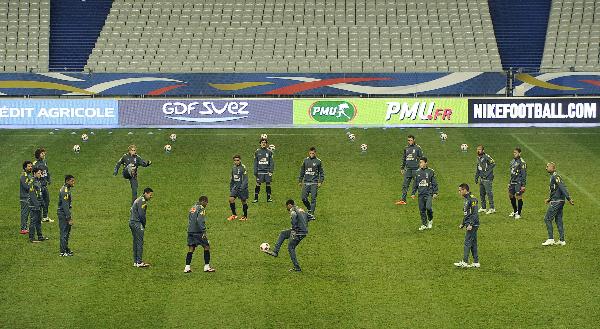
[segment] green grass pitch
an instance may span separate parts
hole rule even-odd
[[[57,130],[0,130],[0,247],[0,328],[140,328],[144,327],[271,328],[446,328],[467,327],[490,328],[595,328],[600,320],[600,260],[599,187],[600,129],[539,129],[529,128],[491,129],[444,128],[450,138],[442,144],[437,129],[373,129],[351,129],[358,139],[349,143],[344,129],[266,129],[112,130],[96,130],[87,143],[81,143],[80,134],[90,130]],[[19,233],[18,180],[23,160],[30,159],[37,146],[46,146],[52,175],[50,214],[56,220],[57,194],[65,174],[74,174],[78,180],[73,191],[73,227],[70,244],[76,256],[59,258],[58,223],[42,224],[48,242],[32,245]],[[261,253],[258,246],[264,241],[274,244],[280,230],[290,226],[284,203],[290,197],[300,203],[297,178],[301,162],[313,144],[323,162],[327,180],[319,191],[316,222],[310,222],[310,234],[297,249],[303,273],[288,273],[291,264],[285,245],[277,260]],[[462,202],[456,186],[464,181],[474,186],[475,146],[482,142],[498,164],[494,186],[497,214],[482,216],[479,237],[481,269],[457,269],[451,264],[461,258],[464,232],[457,227],[462,218]],[[264,186],[259,204],[250,204],[248,222],[226,222],[229,175],[233,155],[239,153],[251,173],[253,153],[263,132],[269,133],[269,143],[276,144],[273,203],[266,204]],[[435,223],[432,231],[418,232],[420,221],[415,200],[404,206],[394,205],[401,192],[401,152],[408,134],[415,134],[438,177],[441,192],[434,204]],[[154,164],[140,170],[140,189],[150,185],[156,193],[149,207],[143,258],[154,266],[147,269],[132,268],[131,237],[128,225],[130,190],[127,180],[111,174],[115,163],[131,143],[137,144],[139,154]],[[566,247],[541,247],[547,233],[543,221],[548,184],[545,161],[555,161],[577,205],[565,207]],[[209,197],[207,226],[216,273],[202,273],[202,252],[194,254],[192,275],[183,275],[188,209],[202,193]],[[507,194],[508,166],[514,146],[521,146],[528,165],[528,181],[522,220],[515,221],[507,216],[511,209]],[[162,151],[171,132],[179,135],[169,156]],[[83,146],[79,155],[70,150],[75,143]],[[369,144],[368,153],[360,154],[360,143]],[[470,146],[468,154],[459,151],[462,142]],[[250,194],[255,185],[250,176]],[[478,187],[472,189],[478,198]]]

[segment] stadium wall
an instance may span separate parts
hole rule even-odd
[[[273,128],[334,127],[338,128],[359,127],[369,128],[382,127],[508,127],[515,126],[538,127],[557,127],[561,126],[580,127],[600,126],[598,111],[600,107],[600,98],[384,98],[369,98],[346,97],[342,98],[269,98],[259,99],[255,98],[151,99],[96,99],[92,98],[76,99],[0,99],[0,128],[32,129],[140,128]]]
[[[504,95],[507,79],[505,74],[497,72],[448,72],[444,73],[343,74],[241,74],[237,73],[205,74],[168,74],[164,73],[144,74],[72,73],[74,74],[46,73],[0,74],[0,96],[60,97],[65,96],[123,97],[265,97],[312,97],[371,96],[375,97],[394,96],[452,96],[456,97],[473,96],[493,96]],[[561,96],[594,96],[600,94],[600,72],[564,72],[541,74],[515,74],[514,95],[534,97]]]

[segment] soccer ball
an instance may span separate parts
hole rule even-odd
[[[350,141],[354,141],[356,138],[356,136],[355,135],[351,133],[351,134],[348,135],[348,137]]]
[[[446,133],[443,132],[440,134],[440,138],[442,142],[446,141],[448,137]]]
[[[164,147],[165,152],[169,153],[170,152],[172,151],[172,146],[170,144],[166,144]]]
[[[269,250],[270,248],[270,247],[269,243],[265,242],[263,242],[260,246],[260,250],[264,252]]]
[[[72,152],[79,153],[80,151],[80,145],[76,144],[77,145],[74,145],[72,149],[74,151]]]
[[[81,135],[81,138],[83,142],[89,141],[88,140],[89,138],[87,134],[85,134],[85,133]]]
[[[275,145],[274,144],[270,144],[268,147],[269,150],[274,151],[275,151]]]
[[[268,135],[264,133],[260,135],[260,139],[263,140],[263,139],[266,140],[268,139]]]
[[[466,144],[461,144],[461,146],[460,147],[462,152],[467,152],[468,148],[468,145]]]
[[[362,144],[361,143],[360,148],[362,152],[366,152],[368,148],[367,144]]]
[[[177,135],[174,133],[170,135],[169,138],[172,142],[175,142],[177,138]]]

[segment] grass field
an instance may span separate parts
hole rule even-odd
[[[600,320],[598,197],[600,193],[597,162],[600,157],[600,129],[455,129],[445,129],[450,139],[442,144],[435,129],[353,129],[358,141],[349,143],[343,129],[187,130],[129,130],[97,130],[86,144],[68,130],[0,131],[0,246],[0,328],[139,328],[143,327],[270,328],[382,328],[386,327],[431,328],[477,327],[482,328],[596,328]],[[23,160],[30,159],[37,146],[46,146],[54,181],[51,187],[50,217],[56,219],[57,193],[65,173],[76,175],[77,184],[73,191],[73,227],[70,244],[76,256],[59,258],[58,222],[42,225],[50,241],[33,245],[19,233],[18,180]],[[299,202],[298,170],[309,146],[315,145],[323,162],[327,180],[319,191],[316,222],[310,222],[310,233],[297,249],[303,273],[288,273],[291,263],[285,247],[277,259],[262,254],[257,246],[265,240],[273,245],[280,230],[290,226],[284,203],[290,197]],[[482,142],[497,162],[495,189],[497,214],[482,217],[479,233],[480,269],[457,269],[451,264],[461,258],[464,232],[457,228],[462,218],[462,201],[457,192],[459,182],[474,183],[475,145]],[[248,222],[228,222],[228,181],[233,155],[239,153],[249,169],[262,131],[277,148],[273,189],[275,202],[267,205],[263,188],[260,203],[250,205]],[[400,155],[408,133],[415,134],[438,177],[441,195],[434,203],[434,230],[421,232],[417,206],[413,200],[406,206],[393,205],[401,190]],[[148,269],[132,268],[131,237],[128,225],[130,194],[128,181],[111,175],[115,163],[132,142],[138,145],[138,153],[154,163],[140,170],[140,188],[151,186],[156,195],[149,205],[143,258],[154,265]],[[548,184],[545,161],[556,161],[577,206],[565,206],[566,247],[541,247],[547,233],[543,221]],[[202,273],[202,253],[195,253],[192,275],[183,275],[186,247],[187,211],[201,193],[209,196],[207,230],[212,246],[212,263],[217,273]],[[521,146],[528,165],[528,182],[522,220],[516,221],[507,216],[511,209],[506,193],[508,166],[514,146]],[[171,131],[179,134],[172,154],[166,155],[162,149]],[[458,150],[461,142],[472,146],[466,155]],[[82,144],[81,155],[71,152],[72,144]],[[367,155],[359,152],[361,142],[370,145]]]

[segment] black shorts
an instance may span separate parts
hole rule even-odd
[[[259,184],[264,182],[265,183],[271,183],[272,179],[272,174],[266,173],[258,173],[256,177],[256,183]]]
[[[521,189],[522,185],[517,183],[516,184],[510,183],[508,187],[508,193],[512,195],[520,196],[526,192],[521,192]]]
[[[206,233],[188,233],[187,241],[187,245],[190,246],[196,247],[196,246],[200,245],[204,247],[208,247],[209,245],[209,241],[207,238]]]
[[[230,192],[230,197],[238,198],[242,200],[247,200],[249,195],[249,193],[248,188],[241,189],[233,188]]]

